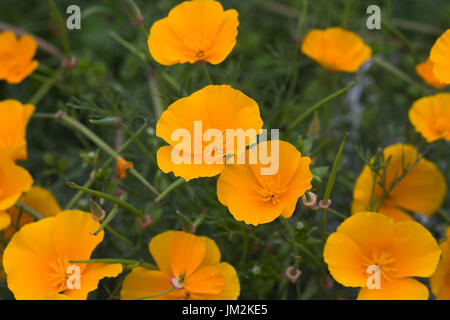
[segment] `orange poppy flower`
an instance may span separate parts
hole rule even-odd
[[[35,109],[34,105],[28,104],[21,104],[18,100],[9,99],[7,100],[0,101],[0,157],[13,159],[14,160],[27,160],[26,135],[26,127],[31,116]]]
[[[263,124],[260,114],[258,105],[255,101],[239,91],[234,89],[227,85],[209,85],[189,96],[176,101],[163,113],[156,126],[156,135],[166,141],[171,146],[162,146],[157,153],[157,160],[159,168],[165,173],[174,172],[175,176],[181,176],[187,181],[195,178],[215,176],[223,170],[226,154],[238,152],[237,148],[231,147],[239,145],[237,138],[226,139],[226,130],[240,130],[249,133],[245,138],[245,147],[256,140],[256,137]],[[206,138],[208,132],[213,130],[217,130],[222,139]],[[175,159],[175,155],[179,157],[179,161]],[[210,157],[211,161],[206,160]]]
[[[441,83],[435,76],[433,72],[433,68],[434,66],[432,61],[428,58],[425,62],[416,65],[416,71],[425,81],[427,83],[437,89],[441,89],[446,87],[447,85],[448,84]]]
[[[420,132],[427,142],[432,142],[441,139],[450,140],[450,93],[440,93],[435,95],[421,98],[415,102],[409,111],[409,119],[417,131]]]
[[[29,35],[23,35],[19,40],[13,32],[9,31],[4,32],[0,33],[0,80],[6,80],[8,83],[15,84],[19,83],[30,74],[38,67],[38,61],[32,60],[35,54],[37,48],[37,44],[33,37]]]
[[[420,224],[414,221],[395,222],[385,215],[373,212],[360,212],[347,219],[338,227],[337,231],[329,236],[324,247],[324,260],[327,264],[331,274],[336,281],[347,287],[362,287],[357,298],[363,300],[426,300],[429,296],[429,292],[427,287],[411,277],[429,277],[436,269],[441,252],[436,241],[428,230]]]
[[[127,170],[133,168],[134,166],[133,162],[128,161],[121,157],[120,156],[117,160],[116,169],[116,173],[118,178],[123,179],[127,177]]]
[[[308,157],[302,157],[300,152],[292,145],[283,141],[279,141],[278,159],[278,171],[271,175],[263,175],[261,169],[269,167],[266,161],[262,161],[260,154],[256,163],[236,164],[227,164],[225,168],[219,177],[217,185],[217,193],[219,201],[228,208],[230,212],[236,220],[243,221],[248,224],[256,225],[270,222],[280,216],[287,218],[293,214],[298,199],[308,190],[312,187],[311,182],[313,177],[309,167],[312,160]],[[265,141],[252,148],[268,150],[268,157],[272,156],[273,145]],[[250,159],[250,149],[246,153],[246,159]]]
[[[439,81],[446,84],[450,84],[450,29],[447,29],[447,31],[437,39],[430,52],[430,58],[433,64],[434,64],[433,71],[434,74]]]
[[[27,170],[17,165],[11,160],[0,157],[0,186],[2,186],[0,190],[0,211],[5,210],[13,206],[23,193],[29,191],[33,183],[33,179]],[[6,226],[2,225],[5,227],[9,225],[9,221]],[[5,224],[5,220],[1,223]],[[1,221],[4,217],[0,219]]]
[[[218,64],[222,62],[232,50],[236,43],[236,39],[238,32],[238,12],[233,9],[224,11],[220,2],[211,0],[194,0],[192,1],[184,1],[172,9],[167,17],[156,22],[151,27],[148,42],[148,46],[151,54],[154,59],[161,64],[166,65],[171,65],[179,63],[194,63],[200,61],[208,62],[212,64]]]
[[[34,299],[48,295],[52,295],[60,293],[75,299],[86,299],[89,292],[97,288],[99,280],[105,277],[114,277],[122,272],[122,264],[70,264],[70,260],[83,260],[90,259],[91,253],[102,240],[104,235],[102,230],[96,237],[93,233],[99,228],[100,224],[92,219],[90,214],[86,212],[69,210],[60,213],[53,217],[49,217],[26,225],[13,235],[3,254],[3,264],[7,279],[7,285],[17,299]],[[78,279],[73,277],[78,275]]]
[[[240,283],[235,269],[229,264],[221,261],[221,254],[215,242],[207,237],[199,236],[179,231],[166,231],[154,237],[149,244],[149,250],[160,270],[152,270],[141,267],[134,268],[125,278],[121,292],[121,299],[137,299],[142,298],[172,300],[184,299],[201,300],[226,300],[237,299],[240,293]]]
[[[371,48],[363,42],[363,40],[356,34],[338,27],[331,27],[324,30],[314,29],[308,32],[303,41],[301,47],[302,52],[325,68],[331,71],[356,72],[362,64],[371,58]]]
[[[389,162],[387,166],[385,174],[384,185],[389,189],[394,181],[402,175],[403,169],[409,170],[406,176],[397,183],[387,197],[382,203],[378,211],[387,215],[396,221],[411,220],[411,216],[407,212],[414,212],[429,216],[433,215],[441,205],[445,197],[447,188],[445,178],[436,166],[436,165],[420,156],[414,146],[403,144],[397,144],[385,148],[383,152],[384,160]],[[369,167],[365,166],[360,175],[356,181],[353,193],[352,213],[367,211],[371,199],[373,182],[373,173]],[[383,188],[378,184],[383,182],[383,178],[379,177],[374,192],[377,207],[382,198],[384,193]]]
[[[441,243],[440,246],[442,253],[441,259],[435,273],[430,277],[430,283],[432,291],[438,300],[450,300],[450,227],[447,227],[446,240]]]

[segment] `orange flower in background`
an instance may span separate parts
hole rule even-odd
[[[23,193],[29,191],[33,183],[33,179],[27,170],[17,165],[11,160],[0,157],[0,212],[8,209],[13,206]],[[2,227],[8,227],[9,222],[5,220],[4,212],[0,214],[2,223]]]
[[[29,120],[36,107],[30,104],[21,104],[18,100],[9,99],[7,100],[0,101],[0,157],[5,158],[9,158],[15,160],[27,160],[26,128]]]
[[[278,155],[275,154],[272,144],[265,141],[252,148],[267,148],[269,157],[274,155],[278,164],[278,169],[276,173],[269,175],[263,175],[261,169],[271,167],[267,162],[262,162],[259,155],[256,164],[252,164],[247,160],[246,164],[227,164],[225,168],[219,177],[217,185],[217,193],[219,201],[228,208],[230,212],[236,220],[243,221],[248,224],[256,225],[270,222],[280,216],[288,218],[293,214],[298,198],[312,187],[311,182],[313,177],[309,167],[312,160],[308,157],[302,157],[300,152],[292,145],[283,141],[279,141]],[[251,149],[246,152],[246,159],[249,159]]]
[[[191,1],[185,1],[174,7],[169,13],[169,16],[154,23],[151,28],[148,40],[148,46],[151,54],[154,59],[161,64],[166,65],[171,65],[179,63],[194,63],[200,61],[208,62],[212,64],[218,64],[222,62],[232,50],[236,43],[236,38],[238,34],[238,12],[233,9],[224,11],[220,2],[211,0],[195,0]]]
[[[430,283],[432,291],[438,300],[450,300],[450,227],[447,227],[446,240],[441,243],[440,246],[442,253],[441,260],[437,268],[435,273],[430,277]]]
[[[440,93],[435,95],[421,98],[415,102],[409,111],[409,119],[415,128],[429,143],[441,139],[450,140],[450,93]]]
[[[157,153],[157,160],[159,168],[165,173],[174,172],[175,176],[181,176],[187,181],[200,177],[212,177],[223,171],[227,150],[232,150],[230,145],[238,146],[238,139],[226,139],[226,129],[249,131],[249,135],[245,140],[245,146],[249,145],[256,137],[263,124],[258,105],[255,101],[239,91],[234,89],[227,85],[210,85],[186,97],[176,101],[163,113],[156,126],[156,135],[166,141],[171,146],[162,146]],[[223,139],[219,141],[215,139],[202,139],[209,129],[220,131]],[[184,132],[190,136],[185,139],[175,134],[180,131]],[[173,160],[174,153],[187,160]],[[210,156],[212,161],[208,162],[205,155]],[[188,144],[191,148],[183,148],[184,144]],[[239,152],[235,148],[233,152]]]
[[[121,299],[137,299],[152,296],[151,299],[177,300],[181,299],[204,300],[236,300],[240,293],[240,283],[235,269],[229,264],[221,261],[221,254],[215,242],[207,237],[199,236],[179,231],[166,231],[154,237],[149,244],[149,250],[157,265],[160,270],[152,270],[141,267],[134,268],[125,278],[121,292]]]
[[[12,291],[16,299],[34,299],[60,293],[75,299],[86,299],[89,292],[97,288],[99,280],[105,277],[114,277],[122,272],[122,264],[72,264],[68,261],[90,259],[92,251],[103,239],[104,234],[102,230],[96,237],[93,233],[99,228],[100,224],[92,219],[90,214],[86,212],[69,210],[60,213],[53,217],[49,217],[26,225],[13,235],[3,254],[3,264],[7,279],[8,288]],[[79,289],[77,285],[77,280],[72,277],[79,267]]]
[[[423,158],[417,151],[415,147],[405,144],[395,144],[384,149],[383,154],[385,162],[389,160],[385,173],[384,185],[389,189],[395,180],[402,175],[404,169],[407,170],[406,176],[397,183],[389,194],[382,203],[378,211],[387,215],[395,221],[411,220],[413,218],[406,212],[413,212],[422,214],[426,216],[431,216],[436,212],[443,202],[446,194],[447,187],[446,182],[444,177],[435,164]],[[373,173],[367,164],[363,169],[356,182],[353,193],[353,200],[351,210],[353,214],[359,212],[368,210],[372,194],[373,178]],[[375,187],[374,194],[376,201],[375,207],[378,207],[384,193],[383,188],[378,184],[384,181],[379,176]]]
[[[51,192],[39,186],[35,185],[34,184],[28,192],[19,199],[20,202],[30,207],[46,217],[54,216],[62,211],[60,206]],[[10,219],[11,223],[7,229],[3,231],[4,237],[8,238],[16,231],[16,227],[21,227],[26,224],[33,222],[36,219],[26,212],[14,206],[13,206],[4,212]],[[20,220],[18,221],[19,216],[20,216]]]
[[[324,260],[327,264],[331,274],[336,281],[347,287],[362,287],[357,298],[361,300],[427,300],[430,294],[427,287],[411,277],[429,277],[436,269],[441,252],[436,241],[428,230],[420,224],[414,221],[395,222],[385,215],[373,212],[360,212],[347,219],[338,227],[337,231],[329,236],[324,247]]]
[[[428,58],[425,62],[416,65],[416,71],[429,85],[435,87],[433,88],[440,89],[444,88],[448,85],[440,82],[435,76],[433,72],[433,68],[434,66],[432,61]]]
[[[38,67],[38,61],[33,60],[37,47],[37,44],[33,37],[29,35],[24,35],[18,39],[12,31],[7,31],[0,33],[0,80],[6,80],[8,83],[15,84],[19,83],[30,74]]]
[[[371,48],[363,42],[360,36],[350,31],[337,27],[331,27],[324,30],[314,29],[308,32],[303,41],[301,47],[302,52],[325,68],[331,71],[356,72],[362,64],[371,58]]]
[[[441,82],[446,84],[450,84],[450,28],[446,32],[437,39],[430,52],[430,59],[434,65],[433,72],[437,79]]]
[[[116,169],[116,173],[119,178],[123,179],[127,177],[127,170],[133,168],[134,168],[134,166],[133,162],[128,161],[121,157],[120,156],[117,160]]]

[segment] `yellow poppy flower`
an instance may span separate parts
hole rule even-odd
[[[187,97],[176,101],[163,113],[156,126],[156,135],[166,141],[171,146],[163,146],[157,152],[157,162],[160,169],[165,173],[174,172],[175,176],[181,176],[187,181],[200,177],[210,177],[219,174],[223,169],[227,152],[237,152],[236,148],[232,149],[231,145],[238,146],[237,138],[227,139],[226,130],[242,130],[249,133],[245,140],[245,146],[249,145],[259,132],[263,124],[260,114],[258,105],[255,101],[239,91],[234,89],[227,85],[209,85]],[[212,130],[218,130],[222,137],[221,141],[217,139],[205,139],[206,134]],[[180,138],[179,132],[187,134],[187,138],[181,137],[183,141],[180,143]],[[185,160],[174,161],[174,154]],[[207,156],[211,157],[213,161],[207,161]]]
[[[127,177],[127,170],[133,168],[134,166],[133,162],[128,161],[121,157],[120,156],[117,160],[116,169],[116,173],[118,178],[123,179]]]
[[[12,31],[6,31],[1,33],[0,34],[0,80],[6,80],[8,83],[15,84],[19,83],[36,69],[38,65],[38,61],[32,60],[35,54],[37,48],[37,44],[33,37],[29,35],[24,35],[19,39]]]
[[[283,141],[279,141],[278,159],[278,171],[271,175],[261,175],[261,168],[266,168],[270,166],[266,161],[262,161],[259,155],[256,163],[236,164],[227,164],[225,168],[219,177],[217,185],[217,193],[219,201],[228,208],[230,212],[236,220],[243,221],[248,224],[256,225],[264,223],[269,223],[281,215],[286,218],[290,217],[294,212],[298,198],[311,188],[312,174],[309,167],[312,160],[308,157],[302,157],[300,152],[292,145]],[[271,144],[266,141],[257,145],[258,149],[267,148],[269,157],[271,156],[272,148]],[[249,159],[250,149],[246,153],[246,158]]]
[[[33,182],[33,179],[27,170],[17,165],[11,160],[0,157],[0,211],[6,210],[15,204],[22,194],[30,189]]]
[[[31,187],[30,191],[29,191],[19,199],[21,202],[42,214],[45,217],[54,216],[62,211],[60,206],[51,192],[37,185]],[[3,231],[4,237],[9,238],[16,230],[16,226],[20,228],[25,225],[34,221],[35,219],[30,215],[14,206],[10,207],[12,208],[7,209],[5,213],[10,219],[11,223],[7,229]],[[20,213],[20,222],[17,221]]]
[[[433,72],[433,68],[434,66],[432,61],[428,58],[425,62],[416,65],[416,71],[425,81],[427,83],[437,89],[441,89],[446,87],[447,85],[448,84],[441,83],[435,76]]]
[[[136,299],[155,295],[150,299],[177,300],[181,299],[204,300],[232,300],[237,299],[240,293],[240,283],[235,269],[229,264],[221,261],[221,254],[215,242],[207,237],[199,236],[179,231],[166,231],[154,237],[149,244],[149,250],[157,265],[160,270],[152,270],[140,267],[134,268],[125,278],[121,292],[121,299]],[[173,290],[160,296],[159,294],[169,290]]]
[[[21,104],[18,100],[9,99],[7,100],[0,101],[0,157],[5,158],[9,158],[15,160],[27,160],[26,135],[26,127],[31,116],[35,109],[34,105],[28,104]]]
[[[434,74],[439,81],[446,84],[450,84],[450,29],[447,29],[447,31],[437,39],[430,52],[430,58],[433,64],[434,64],[433,71]]]
[[[435,95],[421,98],[415,102],[409,111],[409,119],[417,131],[420,132],[427,142],[432,142],[441,139],[450,140],[450,93],[440,93]]]
[[[53,217],[49,217],[26,225],[13,235],[3,254],[3,264],[7,279],[8,288],[12,291],[16,299],[34,299],[48,295],[60,293],[75,299],[86,299],[89,292],[97,288],[99,280],[105,277],[114,277],[122,272],[122,264],[70,264],[69,260],[83,260],[90,259],[91,253],[102,240],[104,235],[102,230],[96,237],[93,233],[99,228],[100,224],[92,219],[90,214],[86,212],[69,210],[60,213]],[[78,275],[78,279],[73,277]]]
[[[347,219],[338,227],[337,231],[329,236],[324,247],[324,260],[327,264],[331,274],[336,281],[347,287],[362,287],[357,298],[363,300],[426,300],[429,296],[429,292],[427,287],[411,277],[429,277],[436,269],[441,252],[436,241],[428,230],[420,224],[414,221],[395,222],[385,215],[373,212],[360,212]]]
[[[360,36],[350,31],[337,27],[331,27],[324,30],[314,29],[308,32],[303,41],[301,47],[302,52],[325,68],[331,71],[356,72],[362,64],[371,58],[371,48],[363,42]]]
[[[442,253],[441,260],[437,268],[435,273],[430,277],[430,283],[432,291],[438,300],[450,300],[450,227],[448,227],[446,237],[448,238],[440,244],[440,246]]]
[[[403,169],[409,170],[406,176],[397,183],[387,197],[382,203],[378,211],[387,215],[395,221],[412,220],[411,216],[406,211],[419,213],[428,216],[433,215],[441,205],[445,197],[447,186],[444,177],[435,164],[421,157],[413,146],[405,144],[395,144],[384,149],[383,153],[385,161],[390,160],[387,166],[384,182],[385,186],[389,189],[397,178],[402,175]],[[368,166],[365,166],[360,175],[356,181],[353,193],[352,213],[367,211],[372,194],[373,178],[373,173]],[[379,177],[375,189],[374,194],[376,201],[375,207],[378,207],[380,201],[383,197],[384,192],[379,183],[383,182],[383,178]]]
[[[154,59],[161,64],[166,65],[171,65],[179,63],[194,63],[200,61],[208,62],[212,64],[218,64],[222,62],[232,50],[236,43],[236,38],[238,34],[238,12],[233,9],[224,11],[220,2],[212,0],[194,0],[192,1],[185,1],[174,7],[169,13],[168,17],[162,19],[154,23],[151,28],[148,40],[148,46],[151,54]]]

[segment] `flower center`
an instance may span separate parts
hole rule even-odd
[[[196,57],[200,58],[204,57],[204,51],[203,50],[199,50],[198,52],[197,50]]]
[[[284,193],[287,189],[287,187],[261,187],[256,189],[256,191],[260,194],[261,198],[262,201],[266,202],[271,201],[273,205],[276,205],[280,200],[280,195]]]
[[[71,275],[67,274],[67,267],[69,266],[68,259],[63,259],[59,257],[53,261],[49,264],[52,270],[51,272],[45,274],[45,275],[54,287],[58,288],[58,292],[64,292],[67,288],[67,279]]]
[[[370,257],[363,257],[364,263],[366,268],[371,265],[377,265],[380,269],[381,275],[383,279],[388,280],[393,278],[392,276],[396,269],[392,265],[395,260],[391,253],[377,250],[373,249]]]

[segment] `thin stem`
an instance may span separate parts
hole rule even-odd
[[[324,106],[329,102],[343,94],[355,86],[358,82],[353,82],[353,83],[346,87],[337,91],[336,92],[321,100],[311,107],[305,112],[302,114],[287,127],[287,131],[290,131],[300,124],[303,121],[313,114],[318,110]]]
[[[177,187],[185,183],[185,180],[182,178],[178,178],[163,191],[161,193],[155,200],[155,202],[159,202],[160,201],[169,193]]]
[[[388,62],[376,57],[373,57],[372,60],[378,65],[395,76],[404,81],[423,91],[425,91],[428,89],[418,83],[414,80],[408,75],[393,65]]]
[[[55,84],[63,72],[63,68],[58,68],[52,75],[47,78],[29,100],[29,103],[36,106],[40,101]]]
[[[346,142],[349,134],[346,133],[341,143],[334,160],[328,181],[325,189],[324,196],[322,201],[325,206],[328,203],[335,181],[340,161],[344,148]],[[327,208],[322,209],[322,239],[325,243],[326,233],[326,218]]]
[[[148,77],[149,89],[150,87],[151,96],[155,113],[156,119],[160,118],[163,111],[163,105],[161,97],[161,93],[160,93],[158,85],[157,80],[154,74],[152,74]]]
[[[79,186],[74,183],[70,182],[67,182],[67,185],[72,188],[83,191],[84,192],[92,195],[106,200],[116,204],[137,216],[142,219],[145,219],[145,215],[140,211],[133,206],[124,201],[118,199],[111,195],[102,192],[87,188]]]
[[[447,224],[450,224],[450,216],[443,208],[439,208],[437,211],[438,215],[442,218],[444,219]]]
[[[65,124],[79,131],[112,157],[116,159],[120,157],[119,153],[114,150],[93,132],[77,120],[71,117],[64,113],[61,113],[56,117],[60,120]],[[132,168],[128,171],[142,183],[152,192],[157,196],[159,196],[159,192],[136,170],[137,169]]]
[[[157,270],[158,268],[152,264],[141,261],[128,259],[112,258],[99,258],[99,259],[77,260],[72,260],[68,262],[71,263],[98,263],[113,264],[120,263],[125,266],[140,266],[149,269],[153,270]]]
[[[131,248],[135,248],[135,246],[132,241],[131,241],[127,238],[119,233],[113,229],[108,225],[104,227],[109,232],[114,236],[125,243],[125,244]]]
[[[45,218],[41,213],[29,206],[19,201],[18,200],[15,204],[16,207],[26,212],[38,220]]]
[[[207,67],[206,63],[201,63],[202,69],[206,78],[208,83],[210,84],[214,84],[214,83],[211,77]]]
[[[134,300],[144,300],[153,298],[158,297],[164,295],[173,291],[174,289],[172,286],[171,288],[165,291],[151,295],[146,296],[137,298]]]
[[[343,16],[342,21],[342,26],[345,30],[346,27],[347,29],[349,16],[350,10],[350,0],[345,0],[345,7]]]
[[[60,37],[61,42],[68,60],[69,61],[71,60],[72,56],[68,39],[66,32],[66,29],[63,23],[63,21],[60,14],[55,5],[53,0],[48,0],[52,10],[53,17],[57,25]]]
[[[118,213],[120,207],[116,204],[105,219],[104,220],[100,226],[94,233],[94,235],[96,235],[106,227],[108,226],[108,225]],[[123,194],[119,199],[123,201],[125,197]]]
[[[280,218],[286,229],[287,230],[290,237],[290,242],[292,250],[294,254],[297,258],[295,260],[293,268],[294,271],[297,270],[300,262],[300,258],[299,260],[298,258],[300,255],[297,247],[294,233],[287,219],[283,217]]]

